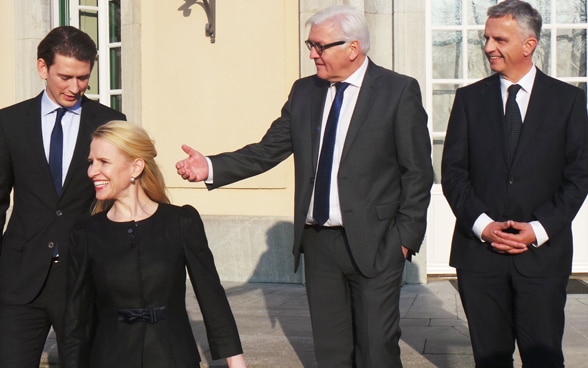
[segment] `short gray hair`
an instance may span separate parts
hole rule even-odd
[[[506,0],[493,6],[488,9],[487,14],[490,18],[496,18],[511,15],[518,23],[524,33],[525,38],[531,36],[539,40],[542,26],[542,19],[541,14],[528,3],[524,1],[516,0]]]
[[[342,5],[336,5],[319,11],[313,15],[307,20],[306,25],[311,27],[331,22],[339,31],[343,41],[351,41],[358,40],[360,44],[362,54],[367,54],[370,48],[369,32],[364,14],[352,6]]]

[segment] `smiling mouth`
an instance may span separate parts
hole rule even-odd
[[[100,189],[104,187],[108,184],[108,181],[96,181],[95,180],[94,185],[96,189]]]

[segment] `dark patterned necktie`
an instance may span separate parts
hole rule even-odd
[[[348,83],[342,82],[335,84],[336,94],[327,119],[319,160],[317,173],[315,182],[313,216],[315,220],[319,225],[323,225],[329,218],[331,174],[332,170],[334,148],[338,121],[343,99],[345,89],[348,87]]]
[[[63,147],[63,133],[61,121],[67,110],[66,108],[60,108],[57,110],[55,124],[51,134],[49,160],[49,165],[56,193],[59,198],[61,196],[62,188],[62,169]]]
[[[518,105],[516,101],[516,96],[521,87],[519,84],[513,84],[508,89],[509,94],[507,99],[505,113],[505,132],[507,155],[509,162],[512,162],[517,146],[522,125],[521,113]]]

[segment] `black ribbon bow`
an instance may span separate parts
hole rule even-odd
[[[118,320],[122,322],[130,323],[139,322],[147,322],[153,324],[166,318],[166,308],[164,305],[163,307],[151,308],[122,309],[118,309]]]

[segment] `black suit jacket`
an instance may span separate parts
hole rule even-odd
[[[6,213],[11,201],[10,194],[13,189],[13,205],[10,221],[5,232],[0,239],[0,303],[24,304],[33,300],[41,289],[48,273],[55,244],[59,246],[60,256],[65,257],[67,253],[70,231],[74,223],[84,214],[89,214],[91,204],[94,194],[93,184],[87,176],[87,160],[91,135],[97,126],[111,120],[125,120],[123,114],[83,97],[79,132],[73,157],[64,183],[62,196],[57,199],[43,146],[41,128],[41,94],[34,98],[0,110],[0,229],[3,229],[6,221]]]
[[[345,141],[337,179],[344,226],[353,258],[363,274],[369,276],[390,265],[383,262],[392,251],[401,256],[401,244],[415,252],[419,250],[426,229],[426,210],[429,203],[433,174],[430,155],[431,150],[427,124],[427,116],[422,105],[420,90],[416,80],[380,67],[370,61],[361,88]],[[322,115],[329,83],[315,75],[295,81],[279,118],[275,120],[260,142],[246,146],[232,153],[211,156],[214,172],[214,183],[210,189],[222,186],[263,172],[273,167],[293,153],[295,166],[294,252],[297,268],[302,247],[302,235],[313,189],[319,149]]]
[[[550,276],[570,274],[572,261],[572,221],[584,200],[588,189],[588,123],[585,94],[582,90],[547,76],[538,69],[513,164],[507,163],[503,127],[503,108],[498,74],[457,90],[448,126],[442,162],[442,185],[444,193],[456,217],[456,222],[450,259],[451,266],[466,270],[487,271],[512,258],[492,252],[488,244],[482,243],[472,232],[473,224],[480,214],[486,213],[496,221],[514,220],[522,222],[539,221],[549,235],[549,241],[539,248],[529,247],[529,251],[513,257],[518,272],[528,276]]]

